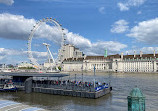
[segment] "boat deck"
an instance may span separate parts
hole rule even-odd
[[[28,105],[24,105],[24,104],[12,101],[8,100],[4,100],[0,99],[0,111],[49,111],[41,108],[35,107],[33,107]]]

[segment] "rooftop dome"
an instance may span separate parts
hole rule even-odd
[[[131,97],[144,97],[143,93],[141,92],[139,88],[135,87],[137,88],[132,89],[132,90],[129,95]]]

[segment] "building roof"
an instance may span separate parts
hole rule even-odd
[[[21,73],[23,72],[19,73],[18,72],[16,73],[6,73],[0,74],[0,76],[19,76],[32,77],[64,77],[69,75],[67,74],[63,74],[57,73],[59,74],[53,73]]]
[[[117,58],[121,58],[121,55],[117,54],[115,55],[108,55],[107,57],[101,56],[87,56],[86,59],[92,59],[97,58],[110,59]],[[137,55],[136,54],[135,59],[139,58],[137,59],[144,58],[142,59],[149,58],[153,58],[157,57],[155,58],[158,58],[158,54],[155,54],[155,57],[154,56],[154,54],[142,54],[142,57],[139,56],[141,55]],[[134,57],[134,55],[123,55],[123,59],[133,59]]]
[[[81,58],[68,58],[63,60],[66,61],[76,61],[76,60],[80,61],[84,59],[83,57]]]
[[[155,54],[155,57],[154,56],[154,54],[142,54],[142,57],[139,56],[141,55],[135,55],[135,58],[134,57],[134,55],[123,55],[123,59],[133,59],[133,58],[136,59],[142,59],[140,58],[144,59],[149,58],[158,58],[158,54]],[[85,60],[94,59],[108,59],[121,58],[121,55],[117,54],[115,55],[110,55],[106,57],[102,56],[86,56]],[[77,60],[81,61],[85,58],[81,57],[83,58],[69,58],[63,60],[65,61],[76,61]]]
[[[100,58],[105,59],[104,56],[85,56],[87,57],[84,59],[88,60],[86,59],[91,59]]]
[[[126,59],[134,59],[132,58],[137,59],[138,57],[138,59],[143,58],[143,59],[148,58],[153,58],[157,57],[155,58],[158,58],[158,54],[155,54],[155,57],[154,56],[154,54],[142,54],[142,57],[139,56],[141,55],[135,55],[135,58],[134,57],[134,55],[124,55],[123,58]]]
[[[105,58],[108,59],[119,58],[122,56],[118,54],[114,55],[110,55]]]

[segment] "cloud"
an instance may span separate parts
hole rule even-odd
[[[68,32],[67,28],[66,30],[65,28],[65,32],[67,36],[67,42],[74,45],[75,47],[80,48],[80,50],[84,52],[87,55],[102,55],[104,54],[104,50],[107,48],[109,50],[109,54],[113,54],[120,53],[118,52],[125,48],[128,46],[126,45],[118,42],[112,41],[100,41],[93,43],[88,39],[83,37],[84,36],[78,35],[80,34],[75,34],[71,32]]]
[[[131,29],[129,34],[127,34],[128,37],[132,37],[141,42],[142,42],[150,44],[158,44],[158,30],[157,32],[158,26],[158,18],[156,18],[154,19],[149,20],[145,21],[139,22],[137,26],[135,26]]]
[[[0,48],[0,63],[14,63],[15,64],[19,61],[14,59],[18,56],[19,58],[21,55],[21,57],[25,55],[24,52],[18,51],[20,50],[10,49]]]
[[[19,63],[23,61],[27,61],[28,60],[28,56],[26,55],[28,55],[27,51],[12,49],[0,48],[0,63],[4,62],[5,63],[9,63],[7,64],[11,63],[15,63],[13,64]],[[47,61],[47,52],[44,52],[32,51],[32,54],[35,59],[39,62],[41,63],[41,62],[43,63]],[[56,55],[56,53],[53,53],[53,55]]]
[[[126,4],[120,3],[118,3],[118,7],[120,8],[120,11],[125,11],[129,10],[129,8]]]
[[[32,29],[33,25],[37,23],[36,22],[34,19],[27,19],[23,17],[25,16],[19,15],[14,15],[6,13],[2,14],[0,14],[0,36],[1,38],[16,39],[24,39],[26,40],[29,34],[31,29]]]
[[[119,43],[120,42],[108,41],[99,41],[95,43],[93,43],[92,42],[91,47],[84,49],[84,52],[88,55],[103,55],[105,51],[105,49],[108,49],[108,54],[114,54],[118,53],[123,49],[127,47],[127,45]]]
[[[38,1],[43,2],[61,2],[68,3],[66,2],[70,3],[74,3],[74,1],[72,0],[30,0],[28,1],[40,2]]]
[[[128,1],[123,3],[121,2],[120,2],[117,4],[120,9],[120,11],[126,11],[130,9],[130,7],[136,7],[137,6],[138,7],[143,4],[146,0],[128,0]]]
[[[141,51],[145,54],[147,54],[151,53],[151,55],[154,51],[155,49],[156,53],[158,53],[157,50],[158,52],[158,47],[144,47],[139,50]]]
[[[0,37],[3,38],[10,39],[14,39],[27,40],[30,33],[30,31],[37,21],[33,19],[28,19],[21,15],[16,15],[5,13],[4,14],[0,14]],[[81,49],[84,53],[88,55],[93,54],[97,55],[100,54],[104,54],[105,47],[108,48],[108,46],[110,51],[111,49],[111,53],[117,53],[122,49],[127,47],[126,45],[118,42],[110,41],[100,41],[92,43],[90,40],[84,37],[79,34],[73,33],[74,32],[69,32],[68,29],[64,28],[64,33],[66,34],[65,39],[66,37],[66,43],[68,43],[72,44],[76,47]],[[39,27],[35,33],[34,38],[45,38],[49,40],[58,44],[62,43],[61,42],[61,33],[62,32],[58,31],[57,27],[54,27],[44,23],[43,24],[40,28]],[[124,20],[117,23],[119,25],[123,22],[124,25],[127,24]],[[34,55],[37,57],[38,57],[38,55]],[[126,27],[128,26],[123,26]],[[36,45],[38,44],[33,44]],[[120,28],[119,30],[121,30]]]
[[[101,7],[98,9],[101,14],[105,14],[105,7]]]
[[[120,51],[128,46],[126,45],[118,42],[112,41],[100,41],[93,43],[88,39],[83,37],[84,36],[78,35],[80,34],[75,34],[71,32],[68,32],[67,28],[66,30],[65,28],[65,32],[67,36],[67,42],[74,45],[75,47],[80,48],[80,50],[84,52],[84,54],[89,55],[103,55],[106,48],[109,50],[109,54],[115,54],[120,52],[118,51]]]
[[[20,55],[21,53],[21,52],[17,50],[11,49],[0,48],[0,56],[10,55],[8,56],[13,55]]]
[[[76,0],[78,1],[70,0],[30,0],[28,1],[39,2],[54,2],[63,3],[76,4],[78,5],[83,4],[87,5],[91,4],[95,4],[99,2],[95,1],[89,0],[88,1],[82,0]]]
[[[14,0],[0,0],[0,4],[1,3],[8,5],[12,5],[14,2]]]
[[[143,54],[153,54],[155,49],[155,53],[158,54],[158,47],[144,47],[140,48],[135,48],[131,50],[126,51],[129,53],[128,54],[132,55],[133,55],[135,50],[136,54],[140,54],[140,50],[141,52],[142,50]],[[127,53],[124,53],[126,54],[127,54]]]
[[[140,11],[137,12],[138,16],[139,15],[143,13]]]
[[[130,24],[128,22],[122,19],[117,21],[112,25],[112,27],[111,32],[114,33],[121,33],[126,32],[129,28],[128,24]]]
[[[21,15],[15,15],[7,13],[3,13],[5,14],[0,14],[0,36],[1,38],[14,39],[28,40],[29,34],[30,34],[33,27],[35,25],[37,21],[33,19],[28,19]],[[55,44],[59,44],[59,43],[61,39],[61,31],[57,28],[59,27],[53,26],[52,27],[44,23],[35,31],[34,36],[36,38],[45,38],[51,41],[57,43]]]
[[[83,48],[81,49],[91,47],[91,43],[92,45],[91,41],[78,34],[75,34],[71,32],[67,32],[69,31],[65,29],[66,31],[66,37],[67,35],[66,39],[67,37],[67,42],[76,46],[76,47]]]

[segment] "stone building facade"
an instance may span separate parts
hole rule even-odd
[[[139,55],[126,55],[118,61],[115,63],[117,63],[119,67],[115,70],[118,70],[120,72],[158,72],[158,54],[145,54],[141,55],[141,54]]]
[[[93,71],[95,65],[96,71],[105,71],[122,72],[158,72],[158,54],[150,54],[130,55],[126,55],[120,54],[122,55],[117,54],[115,55],[110,55],[106,57],[102,56],[86,56],[79,58],[72,58],[64,59],[63,64],[63,71],[82,71],[82,69],[85,71]]]
[[[65,71],[83,71],[81,70],[88,71],[93,71],[95,66],[96,71],[103,71],[122,72],[158,72],[158,54],[155,54],[155,50],[153,54],[143,54],[143,53],[141,50],[139,55],[138,53],[136,56],[135,51],[133,55],[123,55],[123,53],[114,55],[107,55],[107,50],[105,50],[105,55],[103,56],[87,56],[83,54],[84,53],[77,48],[76,49],[73,45],[67,44],[65,44],[63,49],[64,49],[63,53],[62,70]]]

